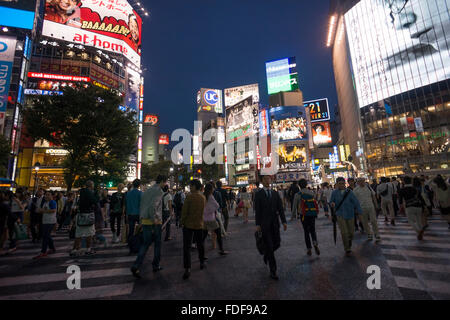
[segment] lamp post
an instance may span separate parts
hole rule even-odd
[[[35,177],[34,190],[33,195],[35,196],[38,189],[37,190],[38,186],[38,172],[40,169],[40,163],[38,162],[37,161],[34,165],[35,173]]]

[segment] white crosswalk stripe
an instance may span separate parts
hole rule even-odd
[[[43,299],[50,300],[57,300],[98,299],[117,296],[128,295],[132,293],[135,279],[131,276],[130,267],[137,257],[128,255],[129,251],[125,243],[112,244],[112,232],[105,229],[103,235],[107,239],[108,245],[105,249],[102,244],[97,244],[96,254],[89,256],[70,257],[69,254],[74,242],[68,238],[67,232],[59,232],[52,234],[57,252],[39,260],[31,259],[40,252],[40,244],[34,244],[29,240],[19,241],[17,251],[0,258],[0,300],[39,300]],[[66,282],[70,274],[65,273],[69,265],[78,265],[81,270],[81,289],[75,290],[66,289]],[[19,269],[35,264],[45,264],[44,271],[34,274],[15,272]],[[51,261],[50,266],[44,261]]]
[[[425,292],[430,297],[436,299],[442,299],[442,295],[450,296],[450,231],[448,228],[447,222],[440,217],[434,217],[428,220],[429,225],[424,234],[423,241],[417,240],[417,234],[409,224],[406,217],[396,217],[396,226],[385,225],[384,217],[379,216],[379,222],[380,234],[382,238],[381,247],[381,251],[386,257],[387,263],[391,270],[397,286],[401,289],[411,290],[417,292]]]

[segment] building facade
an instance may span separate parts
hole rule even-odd
[[[332,1],[327,45],[331,47],[339,105],[345,144],[350,146],[353,162],[361,174],[367,174],[374,177],[391,176],[424,172],[437,173],[449,173],[450,80],[450,0],[410,1],[400,1],[342,0]]]

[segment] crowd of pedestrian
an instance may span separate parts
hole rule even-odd
[[[220,181],[203,183],[195,179],[190,182],[188,194],[183,188],[170,190],[166,176],[159,175],[151,187],[142,186],[138,179],[127,185],[118,184],[117,191],[109,195],[108,190],[96,188],[93,181],[89,181],[77,192],[58,192],[38,189],[33,198],[29,190],[18,188],[15,193],[8,191],[0,191],[0,247],[2,255],[13,253],[20,247],[20,241],[29,237],[33,243],[41,242],[41,250],[33,259],[41,259],[58,251],[51,235],[56,231],[67,232],[74,241],[70,256],[93,255],[96,247],[109,245],[103,233],[109,224],[112,234],[112,244],[122,242],[127,244],[130,254],[138,254],[130,270],[136,278],[141,278],[141,269],[150,246],[154,245],[153,272],[161,271],[162,242],[172,241],[173,226],[182,230],[184,280],[189,279],[191,271],[191,249],[197,249],[201,269],[206,269],[205,243],[209,237],[213,249],[218,248],[218,253],[223,256],[227,255],[224,239],[229,235],[229,213],[235,210],[235,218],[242,214],[244,223],[249,223],[249,210],[253,209],[256,228],[255,235],[263,249],[263,262],[269,266],[271,278],[278,279],[275,252],[281,245],[280,228],[287,229],[285,212],[290,208],[291,220],[300,220],[303,229],[307,255],[320,255],[319,242],[315,224],[322,207],[326,218],[333,222],[333,233],[339,228],[346,256],[351,256],[355,231],[365,232],[368,241],[381,242],[381,238],[378,226],[378,216],[382,215],[386,224],[395,228],[398,215],[405,215],[420,241],[424,240],[429,218],[433,213],[433,209],[438,209],[450,227],[450,185],[441,175],[431,179],[425,176],[413,177],[406,176],[389,178],[383,177],[370,183],[364,178],[337,178],[334,187],[326,182],[315,188],[305,179],[295,182],[288,188],[272,188],[271,176],[262,176],[262,187],[240,188],[237,196],[232,190],[226,191]],[[8,249],[2,250],[8,240]]]

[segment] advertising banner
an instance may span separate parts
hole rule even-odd
[[[330,120],[330,116],[328,100],[327,98],[323,98],[325,99],[321,99],[309,101],[304,102],[304,107],[309,107],[310,110],[311,122],[315,122],[319,121]]]
[[[268,90],[268,94],[274,94],[280,92],[285,92],[294,91],[299,89],[298,78],[298,73],[296,67],[296,61],[295,57],[291,57],[266,63],[266,70]]]
[[[254,104],[259,103],[259,84],[251,84],[247,85],[230,88],[224,90],[224,94],[225,108],[233,106],[247,98],[251,96]]]
[[[269,117],[271,121],[270,126],[270,134],[274,136],[279,138],[280,141],[304,140],[308,138],[307,129],[307,123],[305,109],[304,107],[285,107],[281,107],[271,108],[269,111]]]
[[[252,135],[257,133],[259,129],[259,121],[258,116],[259,112],[259,108],[258,104],[253,104],[253,97],[251,96],[226,110],[226,117],[227,121],[226,126],[226,130],[227,142],[231,142],[238,139]]]
[[[169,140],[169,135],[165,134],[160,134],[159,139],[159,144],[162,145],[169,145],[170,141]]]
[[[146,114],[143,122],[146,124],[151,124],[149,125],[156,126],[158,124],[159,120],[158,116],[149,114]]]
[[[450,78],[450,72],[448,67],[450,63],[450,18],[448,10],[450,4],[448,0],[440,0],[426,1],[420,0],[398,1],[384,1],[362,0],[352,7],[344,16],[352,67],[359,105],[361,108],[392,96]]]
[[[0,36],[0,112],[6,112],[10,83],[13,64],[16,45],[16,38],[4,36]]]
[[[46,0],[44,23],[42,34],[45,36],[89,46],[123,55],[135,65],[140,66],[142,21],[138,14],[126,0],[103,1],[97,0],[73,0],[69,1],[53,0]]]
[[[283,182],[289,182],[298,181],[301,179],[311,180],[307,172],[289,172],[287,173],[280,173],[276,174],[276,182],[280,183]]]
[[[0,22],[2,26],[20,28],[29,30],[33,29],[35,15],[36,5],[36,0],[0,0],[0,12],[1,22]]]
[[[209,89],[201,88],[197,94],[197,102],[198,112],[202,111],[213,112],[221,114],[223,113],[223,105],[222,90],[214,89]]]
[[[327,120],[323,122],[318,122],[312,123],[312,129],[313,141],[315,146],[321,146],[325,145],[330,144],[332,143],[332,139],[331,132],[330,124]]]
[[[276,151],[279,157],[279,171],[291,171],[306,170],[308,165],[308,158],[307,154],[306,145],[297,144],[293,143],[285,143],[279,145]]]

